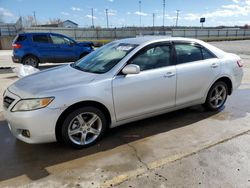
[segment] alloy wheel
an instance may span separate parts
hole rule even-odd
[[[70,140],[74,143],[78,145],[86,145],[90,144],[96,140],[99,136],[101,134],[102,128],[102,122],[100,118],[97,114],[90,112],[84,112],[86,113],[82,113],[74,117],[71,121],[69,126],[68,127],[68,135]]]
[[[224,103],[227,97],[227,89],[223,84],[219,84],[215,86],[212,91],[211,94],[209,101],[211,106],[214,108],[220,108]]]

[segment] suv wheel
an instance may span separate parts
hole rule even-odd
[[[22,62],[22,64],[27,65],[29,65],[33,67],[38,68],[39,64],[39,62],[38,58],[34,57],[36,56],[28,55],[30,56],[25,57]]]
[[[105,115],[98,109],[94,107],[84,107],[71,112],[65,120],[62,126],[62,137],[65,142],[69,145],[79,149],[92,145],[98,141],[104,133],[106,129],[106,125],[107,123]]]
[[[207,100],[206,98],[205,106],[208,110],[213,111],[217,111],[222,108],[225,103],[227,99],[228,93],[228,88],[225,82],[219,81],[220,82],[216,82],[210,89],[208,93]]]

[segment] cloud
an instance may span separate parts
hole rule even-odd
[[[237,3],[237,4],[240,3],[240,0],[232,0],[232,2]]]
[[[13,17],[11,18],[15,17],[15,15],[7,9],[6,9],[2,7],[0,7],[0,15],[4,17]]]
[[[248,16],[250,13],[250,0],[246,0],[240,4],[234,4],[222,5],[220,8],[213,11],[207,12],[203,14],[191,13],[189,13],[183,16],[183,19],[190,21],[198,20],[202,17],[214,19],[219,18],[237,17],[240,16]],[[236,0],[235,3],[241,2]]]
[[[70,14],[67,12],[61,12],[61,14],[65,16],[69,16]]]
[[[111,16],[115,16],[117,13],[117,11],[112,9],[109,9],[108,11],[108,15]]]
[[[114,2],[114,0],[107,0],[110,2]]]
[[[71,7],[71,10],[74,11],[82,11],[82,9],[77,7]]]
[[[92,19],[92,15],[87,15],[84,17]],[[97,17],[93,16],[93,19],[97,19]]]
[[[145,16],[149,15],[146,13],[137,11],[133,13],[136,15]]]

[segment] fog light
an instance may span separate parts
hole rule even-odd
[[[22,136],[29,138],[30,138],[30,134],[29,130],[22,130],[22,134],[21,132]]]

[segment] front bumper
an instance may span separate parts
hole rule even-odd
[[[7,121],[9,126],[10,130],[15,137],[27,143],[44,143],[55,142],[56,140],[55,128],[57,120],[62,112],[62,109],[57,109],[45,108],[37,110],[24,112],[11,112],[11,110],[16,103],[20,100],[20,98],[7,90],[5,94],[5,96],[11,97],[11,98],[15,99],[13,103],[7,108],[9,109],[4,108],[3,114]],[[21,133],[25,130],[29,130],[30,136],[28,137]]]

